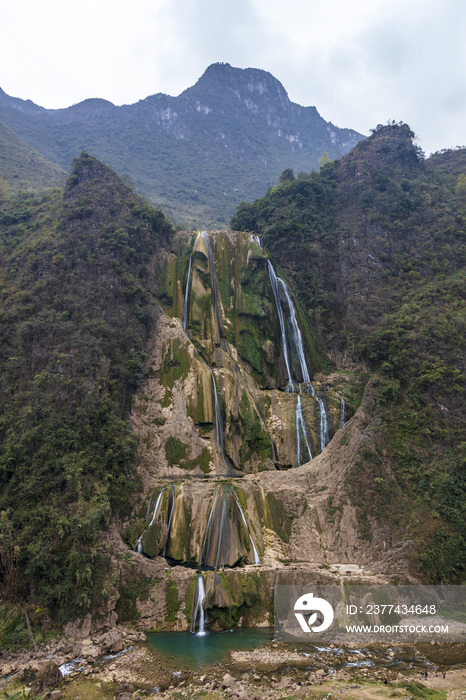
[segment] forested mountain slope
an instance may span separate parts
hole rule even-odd
[[[464,250],[466,203],[466,151],[438,153],[425,163],[408,126],[393,124],[377,128],[370,138],[358,144],[346,157],[323,167],[320,173],[294,179],[292,173],[284,173],[282,184],[251,205],[241,204],[233,221],[234,229],[258,232],[293,284],[324,350],[338,367],[366,366],[374,375],[377,400],[373,407],[379,418],[372,447],[364,451],[347,476],[347,495],[359,508],[362,531],[371,518],[404,530],[413,541],[413,557],[428,581],[459,581],[464,575],[465,549],[465,431],[464,398],[465,363]]]
[[[146,339],[152,326],[152,303],[149,262],[155,250],[172,232],[171,224],[136,195],[112,171],[84,153],[74,163],[65,191],[43,196],[17,195],[0,210],[1,286],[0,325],[1,329],[0,508],[2,515],[0,538],[1,574],[5,589],[16,602],[32,598],[47,606],[50,614],[69,616],[86,609],[104,585],[105,558],[100,537],[113,511],[127,512],[135,477],[132,468],[136,441],[126,421],[132,394],[142,375]]]
[[[297,171],[315,169],[324,150],[336,158],[347,152],[363,136],[352,130],[339,128],[324,120],[314,107],[303,107],[291,102],[283,86],[269,73],[256,69],[236,69],[227,64],[212,64],[195,85],[176,97],[157,93],[132,105],[116,106],[103,99],[90,99],[66,109],[46,110],[30,102],[10,97],[0,90],[0,119],[48,159],[64,168],[84,149],[132,181],[136,189],[178,222],[186,222],[191,225],[226,225],[238,201],[262,196],[284,168],[291,167]]]

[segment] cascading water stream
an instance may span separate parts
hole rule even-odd
[[[294,391],[294,385],[292,379],[291,367],[290,363],[288,346],[284,316],[279,292],[278,281],[279,280],[271,263],[268,259],[268,272],[274,298],[277,313],[279,321],[284,359],[287,373],[287,391],[292,392]]]
[[[198,572],[196,579],[196,583],[194,595],[192,616],[191,623],[191,632],[195,633],[199,636],[203,636],[206,634],[205,625],[205,617],[204,602],[206,593],[202,573]],[[196,625],[197,627],[197,633],[196,630]]]
[[[216,487],[214,497],[208,519],[204,534],[199,563],[200,567],[202,564],[205,560],[206,554],[210,549],[210,541],[212,520],[215,507],[216,501],[218,497],[218,487]]]
[[[312,460],[312,455],[307,436],[306,426],[302,410],[302,403],[300,394],[298,394],[297,399],[296,414],[295,412],[296,423],[297,453],[296,455],[297,465],[300,466],[306,462]],[[304,461],[301,460],[301,440],[303,442],[307,452],[307,459],[305,454],[304,456]]]
[[[233,496],[243,521],[245,527],[248,533],[251,545],[253,549],[254,559],[254,565],[260,565],[260,559],[251,534],[246,518],[242,508],[235,494],[233,492]]]
[[[340,408],[340,415],[339,428],[343,428],[345,421],[345,401],[343,397],[341,397]]]
[[[155,505],[153,515],[148,527],[148,528],[152,526],[158,513],[158,512],[163,494],[167,488],[168,487],[164,487],[160,492],[157,498],[156,504]]]
[[[216,569],[227,565],[228,547],[228,540],[230,535],[231,517],[232,513],[228,503],[231,497],[236,507],[249,538],[253,553],[255,565],[260,565],[260,560],[246,517],[237,497],[230,485],[216,485],[212,503],[204,535],[199,562],[200,566],[209,565]]]
[[[299,327],[295,307],[287,286],[283,280],[277,276],[272,264],[268,260],[268,271],[281,331],[282,345],[286,369],[288,374],[287,391],[294,392],[295,388],[292,375],[290,357],[284,312],[280,294],[281,289],[289,311],[289,322],[291,329],[292,346],[295,350],[303,382],[308,390],[318,403],[320,414],[319,436],[321,452],[329,442],[328,433],[328,419],[323,400],[317,396],[310,380],[310,375],[305,356],[303,339]],[[300,464],[301,454],[301,435],[305,438],[306,448],[311,454],[306,436],[305,423],[301,404],[299,400],[296,409],[297,451],[297,463]]]
[[[289,310],[289,315],[292,331],[292,339],[296,352],[302,376],[302,382],[306,384],[310,382],[310,376],[306,361],[304,350],[304,346],[301,333],[298,325],[295,307],[286,284],[282,279],[277,277],[277,281],[282,288]]]
[[[168,543],[169,542],[172,520],[175,506],[176,494],[176,487],[173,483],[171,490],[171,506],[169,518],[168,522],[167,533],[166,543],[164,548],[163,555],[161,555],[165,557]]]
[[[329,441],[328,430],[328,419],[323,400],[316,396],[319,405],[320,413],[320,443],[321,451],[323,451]]]
[[[262,249],[262,244],[259,236],[250,233],[248,234],[251,241],[255,243]]]
[[[152,526],[154,522],[158,512],[163,494],[167,487],[163,487],[158,496],[156,502],[151,520],[145,531],[141,534],[132,550],[137,552],[143,555],[142,540],[148,529]],[[150,508],[152,500],[152,497],[150,498],[146,514],[146,520],[148,520],[150,512]]]

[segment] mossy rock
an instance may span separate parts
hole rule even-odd
[[[284,505],[276,496],[273,492],[267,492],[266,497],[265,522],[266,527],[273,530],[280,538],[283,542],[288,543],[290,539],[292,526],[293,517],[288,514]]]

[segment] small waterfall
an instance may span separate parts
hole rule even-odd
[[[206,593],[202,573],[198,572],[196,582],[193,603],[191,622],[191,632],[195,633],[199,636],[203,636],[206,634],[205,625],[205,619],[204,602]],[[196,625],[197,627],[197,634],[196,631]]]
[[[225,455],[224,450],[224,440],[223,425],[218,396],[215,378],[213,371],[209,366],[208,368],[212,377],[212,381],[214,396],[214,410],[215,418],[216,438],[217,444],[220,450],[225,467],[228,469]]]
[[[153,515],[148,527],[148,528],[152,526],[154,522],[158,512],[163,494],[167,487],[164,487],[160,492],[157,498],[157,500],[154,509]]]
[[[255,243],[262,249],[262,244],[260,239],[258,235],[252,234],[250,233],[248,234],[251,241]]]
[[[306,426],[302,409],[302,403],[300,394],[298,392],[297,399],[297,403],[295,416],[296,420],[296,440],[297,444],[296,453],[296,459],[298,467],[312,459],[312,455],[307,436]],[[301,448],[302,440],[306,449],[307,453],[303,455],[304,459],[301,461],[301,455],[302,451]]]
[[[167,532],[167,536],[163,554],[162,556],[166,557],[166,551],[170,536],[171,525],[175,506],[176,496],[176,486],[173,484],[171,488],[171,505],[169,518],[168,523]]]
[[[233,496],[243,521],[245,527],[248,533],[251,545],[253,549],[254,557],[254,565],[260,565],[260,559],[251,534],[246,518],[238,499],[233,492]]]
[[[226,493],[224,487],[221,495],[222,487],[217,485],[214,492],[214,496],[203,540],[199,565],[210,563],[215,569],[225,566],[227,552],[229,523],[228,514]]]
[[[211,276],[212,292],[212,298],[216,336],[216,344],[220,344],[220,338],[223,334],[223,326],[222,311],[219,298],[218,286],[216,277],[213,253],[209,238],[207,232],[203,231],[201,234],[205,242],[206,250],[209,262]]]
[[[320,415],[320,442],[321,452],[325,448],[329,441],[328,430],[328,420],[323,400],[316,396],[319,405]]]
[[[287,374],[287,391],[294,392],[294,387],[292,377],[286,331],[284,316],[279,291],[278,283],[279,279],[269,259],[268,262],[268,272],[274,298],[277,313],[279,320],[282,342],[282,346],[284,357]]]
[[[152,497],[150,497],[146,513],[146,515],[145,519],[148,520],[149,518],[151,507],[153,495],[150,496]]]
[[[282,288],[287,302],[292,330],[292,339],[296,352],[302,375],[302,382],[306,383],[310,383],[310,376],[305,357],[304,346],[301,333],[298,325],[295,307],[286,284],[281,278],[277,278],[278,282]]]
[[[298,323],[295,307],[287,286],[283,280],[277,276],[272,265],[268,260],[268,270],[277,312],[279,320],[282,339],[282,344],[286,368],[288,375],[287,391],[294,392],[295,388],[292,375],[286,328],[285,319],[280,293],[281,288],[289,310],[289,322],[291,329],[292,346],[296,353],[296,357],[299,364],[303,382],[305,386],[305,391],[309,392],[315,398],[319,405],[320,417],[320,423],[319,434],[321,452],[329,442],[328,431],[328,419],[322,399],[318,398],[310,380],[310,375],[305,356],[303,339]],[[301,400],[299,400],[296,409],[297,443],[297,464],[301,464],[301,434],[306,437],[305,421],[302,413]],[[308,454],[311,454],[307,439],[305,439]]]
[[[342,428],[345,422],[345,401],[343,397],[341,397],[340,408],[340,415],[339,428]]]
[[[151,520],[149,524],[142,534],[141,534],[133,548],[133,551],[137,551],[138,553],[143,554],[142,541],[143,538],[148,529],[152,526],[158,513],[160,506],[163,494],[168,487],[163,487],[158,496],[156,502]],[[146,514],[146,521],[148,520],[150,513],[150,508],[152,501],[152,495],[151,497],[148,506]]]

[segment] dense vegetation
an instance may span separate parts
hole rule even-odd
[[[113,513],[127,514],[135,477],[132,468],[136,440],[127,420],[132,394],[141,378],[146,340],[153,324],[150,261],[155,249],[171,237],[172,227],[165,218],[133,193],[113,172],[85,153],[75,160],[65,190],[38,196],[21,194],[8,200],[0,210],[0,335],[1,397],[0,428],[0,509],[2,516],[0,535],[0,573],[5,590],[16,603],[35,599],[55,617],[82,614],[106,592],[102,576],[104,557],[101,534]]]
[[[271,254],[286,271],[325,351],[338,363],[348,357],[374,372],[373,385],[378,398],[372,407],[374,418],[382,417],[382,424],[374,429],[374,442],[347,476],[347,493],[359,508],[361,531],[369,537],[369,523],[376,521],[413,542],[412,563],[428,582],[461,581],[464,576],[466,529],[464,514],[466,453],[464,407],[464,347],[465,307],[464,240],[466,228],[466,151],[460,150],[440,153],[425,162],[407,125],[393,123],[376,129],[370,138],[358,144],[344,159],[324,165],[320,172],[296,177],[288,170],[282,174],[280,185],[270,189],[266,197],[251,204],[241,203],[232,224],[235,229],[259,232]]]
[[[267,72],[253,69],[237,69],[225,64],[215,64],[209,67],[197,83],[176,98],[157,93],[135,104],[117,107],[104,100],[91,99],[63,110],[46,110],[30,103],[8,97],[0,89],[0,120],[50,160],[65,168],[82,149],[91,153],[131,181],[137,190],[162,207],[174,220],[198,227],[226,225],[238,201],[262,196],[284,167],[291,166],[298,170],[315,168],[324,149],[334,158],[348,151],[363,136],[349,129],[340,129],[325,121],[314,107],[301,107],[290,102],[282,85]]]

